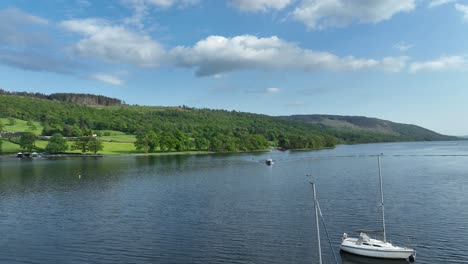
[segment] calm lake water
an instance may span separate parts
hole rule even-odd
[[[382,161],[388,239],[397,244],[417,247],[417,263],[468,263],[468,142],[433,142],[429,143],[403,143],[339,146],[333,150],[224,155],[130,157],[78,158],[47,160],[0,159],[0,263],[282,263],[318,263],[312,192],[307,174],[311,174],[317,184],[318,195],[328,230],[339,259],[339,245],[343,232],[351,233],[358,229],[376,229],[380,228],[377,158],[369,155],[384,153]],[[333,263],[332,253],[326,239],[322,239],[324,263]],[[344,255],[342,263],[385,263],[378,260],[372,261]],[[267,166],[259,161],[270,157],[277,161],[273,166]]]

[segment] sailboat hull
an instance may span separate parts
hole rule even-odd
[[[342,243],[340,250],[353,254],[367,257],[387,259],[407,259],[414,254],[414,249],[406,248],[395,246],[387,242],[371,239],[373,243],[365,243],[369,245],[358,244],[356,238],[346,238]]]

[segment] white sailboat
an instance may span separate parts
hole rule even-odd
[[[358,238],[347,237],[349,236],[345,233],[343,234],[342,243],[340,247],[341,250],[350,253],[362,256],[386,259],[407,259],[414,262],[416,251],[411,248],[397,246],[387,241],[386,234],[384,205],[383,198],[383,184],[381,172],[381,154],[378,157],[379,176],[381,200],[380,206],[381,206],[383,240],[375,239],[369,237],[366,232],[361,232]]]

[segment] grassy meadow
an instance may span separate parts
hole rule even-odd
[[[128,135],[120,131],[106,130],[94,131],[104,136],[99,137],[103,143],[104,149],[98,153],[102,154],[113,155],[118,155],[136,153],[141,153],[135,149],[134,143],[136,140],[135,135]],[[13,120],[6,118],[0,118],[0,121],[3,126],[3,131],[12,132],[31,132],[37,135],[41,134],[43,127],[39,122],[31,121],[28,126],[28,121],[17,119],[11,119]],[[3,143],[2,145],[1,153],[6,154],[12,154],[24,151],[18,144],[11,142],[8,139],[5,138],[1,139]],[[49,142],[46,140],[36,140],[35,145],[38,148],[34,151],[43,151]],[[77,150],[68,150],[67,153],[81,153]],[[69,140],[67,141],[70,148],[74,141]]]

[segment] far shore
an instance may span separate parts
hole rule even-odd
[[[76,157],[109,157],[132,156],[164,156],[187,155],[197,155],[220,154],[232,154],[249,153],[268,152],[276,149],[274,148],[270,149],[253,151],[229,152],[224,152],[202,151],[194,151],[172,152],[166,152],[144,153],[127,153],[99,154],[101,153],[93,154],[89,153],[85,154],[73,153],[51,154],[47,154],[47,155],[39,153],[40,157],[51,158]],[[5,158],[17,158],[15,153],[8,153],[4,154],[0,154],[0,159]]]

